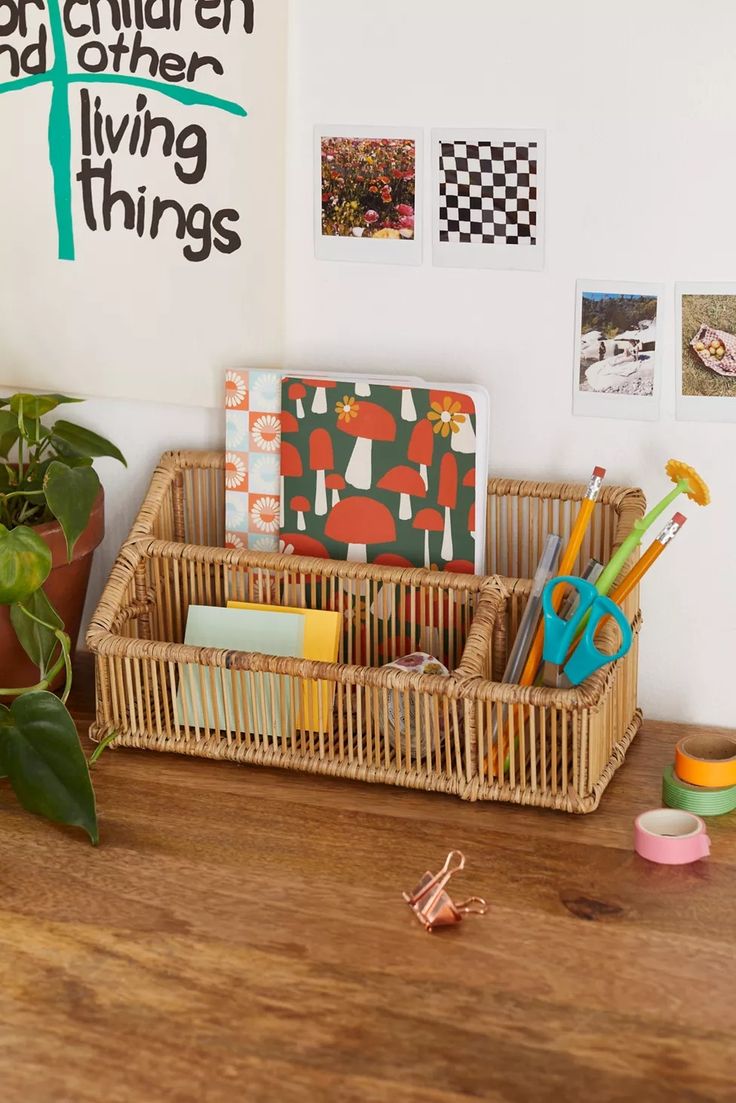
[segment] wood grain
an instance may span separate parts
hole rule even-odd
[[[631,852],[632,817],[660,802],[661,772],[684,728],[647,722],[596,813],[582,818],[508,806],[466,805],[455,798],[143,752],[109,751],[94,768],[103,843],[96,852],[77,835],[26,815],[0,781],[0,1098],[6,1103],[220,1103],[224,1101],[426,1101],[489,1100],[704,1101],[734,1099],[736,888],[736,815],[710,822],[712,857],[691,867],[669,869],[648,864]],[[465,850],[469,868],[453,882],[457,895],[483,894],[491,904],[488,916],[430,936],[423,932],[400,897],[426,869],[439,867],[451,846]],[[80,657],[73,709],[82,733],[92,719],[92,667]]]

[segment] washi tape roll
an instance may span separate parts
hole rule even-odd
[[[697,786],[709,788],[724,788],[736,784],[736,739],[728,736],[720,735],[703,734],[686,737],[677,744],[675,754],[675,772],[680,779]]]
[[[656,863],[673,865],[688,864],[707,856],[710,852],[710,840],[703,820],[687,811],[662,808],[642,813],[634,822],[634,848],[641,857]]]
[[[401,657],[385,665],[385,669],[397,669],[405,672],[441,675],[449,676],[449,670],[441,662],[431,655],[425,652],[417,652]],[[387,733],[390,745],[393,749],[393,735],[397,726],[401,735],[405,734],[407,719],[405,712],[404,692],[400,690],[397,695],[398,710],[394,706],[394,694],[389,690],[388,695],[388,710],[389,729]],[[411,732],[415,732],[415,711],[414,692],[407,694],[408,702],[408,721]]]
[[[671,764],[665,770],[663,776],[663,803],[669,807],[689,811],[701,816],[711,816],[722,815],[736,810],[736,786],[713,789],[693,785],[678,778]]]

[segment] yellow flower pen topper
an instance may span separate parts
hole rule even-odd
[[[710,493],[707,485],[702,478],[693,468],[681,461],[670,459],[666,465],[666,473],[675,485],[673,489],[643,518],[634,523],[633,530],[610,560],[596,584],[599,594],[607,594],[615,582],[629,557],[640,544],[647,530],[681,493],[685,493],[688,498],[701,506],[707,506],[710,502]]]

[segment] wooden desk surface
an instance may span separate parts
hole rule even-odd
[[[442,1103],[464,1099],[645,1103],[736,1099],[736,815],[710,822],[713,856],[691,867],[669,868],[647,864],[631,851],[633,815],[660,802],[660,777],[682,728],[647,723],[595,814],[582,818],[505,806],[467,805],[453,798],[142,752],[110,752],[94,768],[103,844],[95,851],[78,835],[23,814],[0,782],[0,1098],[6,1103],[191,1103],[308,1101]],[[489,915],[429,936],[421,929],[400,897],[426,869],[439,867],[452,846],[466,851],[469,869],[454,880],[455,892],[487,896]],[[81,660],[73,707],[83,733],[93,708],[89,662]]]

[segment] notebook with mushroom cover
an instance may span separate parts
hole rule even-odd
[[[282,493],[280,474],[281,429],[280,425],[282,373],[272,370],[247,371],[230,369],[225,374],[226,440],[225,471],[225,543],[228,547],[273,553],[279,550],[280,508]],[[376,381],[391,383],[391,379],[376,376]],[[341,378],[340,374],[328,373],[330,380]],[[304,382],[311,389],[313,381],[308,378]],[[328,384],[324,384],[325,403]],[[313,389],[313,404],[318,396]],[[294,372],[298,377],[309,373]],[[423,381],[411,378],[412,383]]]
[[[474,573],[483,572],[490,398],[484,388],[474,385],[424,383],[398,378],[390,385],[366,377],[309,379],[285,376],[281,391],[282,548],[288,553]]]

